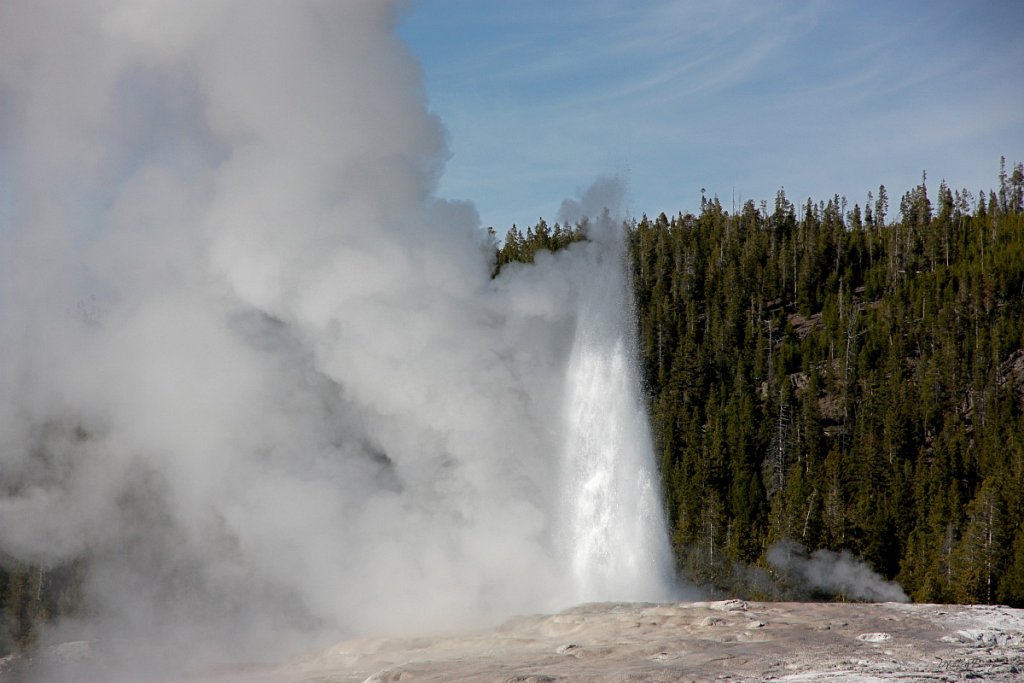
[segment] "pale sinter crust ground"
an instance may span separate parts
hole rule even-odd
[[[847,683],[881,681],[1024,681],[1024,610],[997,606],[819,603],[762,603],[727,601],[660,604],[607,603],[583,605],[552,615],[515,617],[497,628],[466,635],[407,639],[363,639],[341,642],[315,658],[274,668],[230,668],[187,679],[191,683],[258,682],[347,683],[490,681],[509,682],[606,681],[766,681]]]
[[[810,603],[752,603],[731,601],[666,604],[596,604],[579,606],[553,616],[516,617],[495,630],[461,638],[346,641],[287,672],[291,680],[321,683],[407,681],[869,681],[877,680],[954,681],[979,678],[991,681],[1024,681],[1024,610],[990,606]]]

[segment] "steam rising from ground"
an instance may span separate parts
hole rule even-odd
[[[561,450],[565,378],[591,273],[613,267],[604,238],[489,278],[491,245],[480,233],[474,208],[432,195],[445,155],[444,130],[426,109],[418,65],[393,34],[397,3],[372,0],[333,2],[106,0],[83,2],[16,0],[0,4],[0,171],[0,550],[43,566],[83,558],[89,621],[64,624],[58,637],[127,639],[141,662],[188,642],[194,662],[223,650],[259,653],[314,633],[410,632],[488,619],[503,613],[560,608],[573,592],[564,552]],[[624,599],[664,592],[646,578],[603,588],[599,597]]]
[[[839,553],[823,549],[819,549],[808,555],[805,548],[792,541],[782,541],[769,548],[767,556],[769,563],[780,571],[795,574],[801,582],[811,589],[852,599],[879,602],[908,602],[909,598],[897,583],[888,581],[846,551]]]

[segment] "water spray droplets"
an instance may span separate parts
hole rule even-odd
[[[565,449],[564,456],[564,541],[577,601],[665,599],[670,596],[671,559],[660,504],[649,429],[637,388],[637,374],[631,355],[625,280],[621,268],[596,268],[592,285],[585,293],[567,376]]]

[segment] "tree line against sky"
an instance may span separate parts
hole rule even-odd
[[[725,593],[765,598],[808,596],[768,562],[768,550],[778,542],[795,542],[806,548],[851,552],[887,578],[897,580],[914,601],[1024,604],[1024,171],[1019,163],[1008,172],[1003,161],[997,189],[977,196],[942,184],[930,195],[926,176],[892,207],[884,185],[862,207],[841,197],[795,206],[780,189],[772,205],[748,201],[731,214],[717,198],[703,198],[699,214],[644,216],[625,225],[636,308],[639,356],[662,480],[666,512],[678,569],[690,580]],[[497,253],[496,264],[532,259],[537,249],[559,248],[586,236],[580,227],[548,226],[543,220],[523,232],[513,226]]]
[[[768,561],[768,550],[780,543],[853,553],[886,578],[897,580],[914,601],[1024,604],[1024,168],[1018,163],[1008,172],[1002,164],[996,189],[978,196],[940,184],[932,199],[925,178],[892,208],[884,186],[862,207],[841,197],[795,206],[780,189],[773,203],[747,201],[735,212],[726,211],[717,197],[703,199],[699,213],[647,216],[624,223],[637,323],[637,349],[662,481],[665,510],[678,570],[685,579],[721,593],[756,598],[847,598],[810,592]],[[83,610],[81,586],[87,558],[47,568],[0,558],[0,654],[36,643],[43,623]],[[523,231],[513,225],[495,251],[494,277],[511,261],[531,261],[539,249],[556,250],[586,238],[586,222],[569,227],[541,221]]]

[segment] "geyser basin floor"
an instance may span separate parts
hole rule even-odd
[[[460,637],[352,640],[341,643],[314,659],[268,673],[268,680],[332,683],[371,681],[722,681],[860,682],[869,681],[957,681],[980,676],[987,681],[1020,681],[1024,676],[1024,610],[995,606],[805,603],[750,603],[731,601],[664,604],[605,603],[582,605],[552,616],[520,616],[493,630]],[[211,677],[206,682],[238,679]]]

